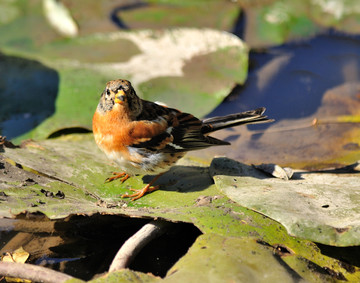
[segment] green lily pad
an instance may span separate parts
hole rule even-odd
[[[55,113],[31,132],[17,138],[16,142],[26,138],[40,139],[45,138],[57,131],[66,128],[84,128],[90,130],[92,117],[105,84],[109,80],[119,78],[130,79],[139,95],[150,100],[156,100],[160,98],[162,102],[174,107],[202,116],[214,109],[228,94],[236,83],[243,83],[247,75],[247,62],[248,50],[242,41],[233,35],[208,29],[174,29],[176,30],[153,31],[119,32],[73,39],[45,45],[38,49],[41,55],[35,55],[40,63],[50,67],[58,73],[58,81],[51,81],[53,89],[58,89],[55,105]],[[30,87],[25,96],[35,101],[41,98],[46,90]],[[7,82],[17,79],[20,84],[25,78],[17,78],[16,73],[10,71],[5,78],[5,90],[13,88],[14,83],[8,86]],[[41,113],[47,108],[36,104],[31,109],[31,113]],[[14,113],[13,109],[18,107],[16,103],[11,103],[4,115],[8,116]],[[196,48],[188,49],[188,42],[192,42]],[[18,122],[23,123],[27,116]],[[5,130],[2,135],[9,135]],[[168,50],[165,54],[162,50]]]
[[[104,17],[104,13],[110,14],[113,26],[117,25],[118,27],[130,29],[142,29],[144,28],[157,29],[177,27],[196,27],[200,28],[205,27],[221,30],[230,31],[235,20],[239,12],[239,6],[232,2],[214,1],[193,1],[189,0],[181,1],[156,1],[136,2],[112,1],[104,1],[100,4],[95,0],[80,0],[75,2],[66,0],[64,2],[70,9],[75,19],[86,33],[90,29],[94,29],[94,22],[101,25],[105,25]]]
[[[210,188],[214,189],[210,175],[201,163],[185,159],[177,166],[159,179],[159,183],[166,184],[168,192],[159,191],[152,194],[151,199],[146,196],[135,202],[120,197],[129,187],[142,188],[151,178],[140,176],[131,178],[124,183],[116,182],[105,183],[106,178],[119,169],[108,160],[104,154],[97,148],[92,135],[74,135],[56,139],[52,139],[39,142],[28,142],[21,148],[5,148],[5,152],[1,154],[2,164],[7,164],[7,168],[13,168],[13,170],[30,172],[32,177],[24,176],[17,172],[11,178],[1,185],[6,195],[6,209],[0,212],[1,216],[9,216],[22,212],[25,207],[31,211],[42,210],[49,218],[60,218],[68,216],[71,211],[76,208],[79,213],[86,213],[90,214],[97,211],[122,211],[122,207],[132,206],[130,207],[156,206],[160,208],[167,208],[169,204],[178,207],[194,202],[203,190]],[[65,194],[65,199],[53,197],[48,198],[41,190],[50,191],[54,195],[59,191]],[[167,193],[175,197],[163,202],[163,198]],[[184,198],[180,201],[176,198],[177,194],[183,194]],[[204,175],[199,179],[198,174]],[[25,185],[26,191],[22,189]]]
[[[319,23],[324,26],[328,27],[332,27],[338,30],[353,33],[358,33],[360,25],[359,23],[360,15],[360,11],[359,2],[355,0],[349,0],[345,1],[339,0],[329,2],[325,1],[310,1],[311,5],[311,9],[308,10],[312,18],[315,22]]]
[[[207,234],[199,237],[186,255],[170,269],[166,278],[165,282],[228,282],[292,282],[292,277],[288,272],[276,259],[271,248],[257,244],[253,239],[244,239],[225,237],[219,236],[215,234]],[[198,272],[205,267],[208,272]]]
[[[87,282],[96,283],[107,283],[128,282],[141,283],[145,283],[160,282],[161,278],[153,276],[152,274],[146,274],[139,272],[135,272],[131,270],[127,269],[124,270],[118,271],[106,274],[106,275]],[[66,281],[66,283],[73,283],[70,281]]]
[[[3,51],[8,49],[9,52],[28,54],[33,52],[37,52],[39,46],[43,44],[48,43],[61,37],[52,29],[46,20],[43,13],[42,0],[33,0],[27,1],[15,0],[7,3],[8,8],[1,12],[12,14],[13,16],[10,21],[6,21],[0,25],[0,32],[2,35],[0,41],[0,47]],[[9,9],[16,10],[16,14],[12,13]]]
[[[343,273],[332,270],[328,265],[326,268],[319,266],[311,261],[294,254],[284,246],[273,247],[265,243],[257,242],[253,239],[228,237],[221,236],[209,233],[199,237],[190,249],[188,253],[175,264],[168,272],[165,282],[183,282],[187,281],[196,282],[206,282],[210,281],[219,282],[227,281],[242,282],[295,282],[301,278],[313,282],[317,282],[332,281],[338,279],[346,280]],[[358,280],[358,277],[344,272],[347,276],[348,280]],[[205,267],[206,272],[198,272]],[[282,249],[287,252],[281,252]]]
[[[271,178],[254,168],[225,158],[213,159],[211,167],[211,173],[214,177],[216,185],[231,199],[244,206],[259,212],[281,223],[291,235],[329,245],[344,246],[359,245],[360,232],[359,223],[359,196],[360,190],[359,186],[360,176],[353,174],[342,175],[329,173],[295,172],[292,180],[287,181],[275,178]]]
[[[246,39],[250,46],[266,46],[279,44],[298,38],[308,37],[315,34],[320,31],[320,27],[315,24],[309,17],[307,13],[308,4],[307,1],[272,1],[274,2],[267,5],[252,7],[247,9],[249,16],[246,27],[247,28]]]
[[[122,1],[103,1],[101,6],[98,1],[74,2],[62,1],[60,5],[53,1],[30,0],[4,3],[3,7],[9,16],[0,20],[0,46],[5,61],[9,61],[8,57],[14,58],[20,63],[3,67],[8,70],[3,78],[2,96],[8,95],[18,84],[26,88],[26,98],[19,110],[19,101],[8,103],[6,109],[1,109],[0,126],[1,134],[17,142],[27,138],[41,139],[67,128],[80,128],[91,129],[91,118],[98,102],[98,98],[106,82],[111,79],[122,78],[130,79],[140,95],[151,100],[161,97],[162,102],[171,105],[175,96],[173,81],[178,87],[176,94],[183,91],[183,99],[176,102],[173,106],[193,113],[198,116],[202,116],[210,112],[231,90],[235,84],[244,82],[247,74],[247,48],[239,38],[229,33],[200,28],[208,25],[200,21],[198,29],[190,28],[178,28],[153,31],[149,30],[117,31],[114,24],[104,17],[104,13],[119,17],[116,11],[120,11],[123,17]],[[213,1],[210,6],[217,11],[217,20],[207,20],[211,27],[229,27],[237,12],[236,5],[232,4],[220,5],[217,1]],[[63,38],[49,23],[61,28],[55,21],[59,14],[65,15],[68,21],[79,23],[79,38]],[[36,63],[57,73],[57,80],[47,80],[38,72],[35,80],[27,80],[28,75],[33,75],[32,68]],[[57,91],[57,96],[51,101],[49,109],[35,102],[43,99],[44,93],[48,93],[49,86]],[[209,10],[208,3],[179,3],[184,11],[194,11],[194,6]],[[150,4],[149,10],[168,9],[167,5],[154,6]],[[21,60],[25,62],[27,72],[22,71],[22,75],[17,75],[22,66]],[[125,14],[144,10],[127,7]],[[55,4],[49,13],[48,4]],[[207,19],[212,19],[212,13],[207,13]],[[187,16],[193,24],[195,18]],[[26,99],[31,99],[33,103],[27,103]],[[39,87],[37,82],[44,82]],[[26,134],[30,128],[35,129]],[[55,92],[51,91],[51,99]],[[224,14],[220,13],[223,8]]]
[[[2,1],[2,3],[0,3],[0,25],[6,24],[9,23],[17,18],[20,14],[20,10],[13,1]]]
[[[234,250],[239,241],[230,239],[248,238],[255,239],[275,247],[281,244],[295,253],[321,267],[329,266],[337,272],[341,272],[347,278],[357,278],[359,272],[351,273],[347,272],[340,262],[321,254],[318,248],[311,242],[290,236],[282,225],[258,213],[240,206],[223,195],[216,185],[213,184],[207,164],[191,157],[182,159],[180,163],[159,179],[160,189],[135,201],[119,197],[131,188],[140,189],[152,178],[147,176],[132,177],[121,185],[119,182],[103,183],[117,168],[98,150],[91,134],[70,135],[55,139],[24,143],[21,148],[2,147],[0,155],[0,172],[3,176],[0,183],[0,217],[14,218],[18,213],[31,212],[41,212],[52,219],[64,218],[69,215],[91,215],[95,213],[124,215],[134,217],[159,218],[175,222],[179,221],[192,223],[206,235],[217,235],[229,244],[226,250]],[[191,273],[193,260],[190,255],[181,265],[185,274],[187,269]],[[295,269],[300,265],[295,262],[291,268]],[[219,270],[223,270],[223,266],[219,266]],[[215,249],[211,243],[211,250]],[[198,257],[195,252],[194,258]]]
[[[155,277],[150,274],[144,274],[126,269],[107,274],[99,278],[89,281],[94,283],[103,282],[127,282],[130,280],[137,282],[185,282],[189,281],[194,282],[220,282],[227,281],[242,282],[246,281],[257,282],[293,282],[302,278],[310,282],[318,282],[331,281],[345,278],[343,274],[321,267],[310,261],[294,254],[286,254],[282,255],[269,245],[262,243],[257,243],[254,239],[246,238],[239,238],[220,236],[216,234],[209,233],[198,237],[196,241],[189,250],[187,254],[183,257],[168,271],[167,276],[163,279]],[[357,280],[357,276],[348,279]],[[330,273],[336,273],[335,276]]]
[[[245,38],[244,39],[250,46],[257,47],[281,44],[292,40],[311,36],[322,31],[326,28],[334,28],[337,30],[353,33],[357,33],[359,29],[360,10],[357,0],[344,1],[340,0],[330,1],[313,1],[309,0],[303,1],[296,1],[278,0],[276,1],[263,1],[263,4],[256,1],[256,5],[252,5],[246,1],[239,1],[244,7],[247,14]]]
[[[244,53],[242,54],[238,52],[237,47],[229,47],[217,51],[210,54],[193,57],[183,68],[184,75],[180,77],[164,77],[152,79],[141,84],[139,88],[145,99],[164,102],[170,106],[181,109],[182,111],[196,114],[196,116],[201,117],[209,113],[209,109],[213,109],[222,102],[232,88],[237,84],[244,84],[247,74],[242,67],[248,65],[248,56]]]

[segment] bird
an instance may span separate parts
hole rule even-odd
[[[168,170],[189,151],[198,150],[214,146],[231,145],[226,141],[208,135],[216,131],[227,128],[246,124],[271,122],[272,120],[263,115],[266,109],[262,107],[250,111],[203,119],[199,119],[192,115],[173,108],[168,107],[162,104],[141,99],[136,93],[130,81],[123,79],[110,80],[101,94],[100,99],[92,119],[93,133],[96,144],[106,155],[118,165],[122,172],[113,172],[114,177],[106,178],[107,183],[119,178],[122,183],[132,176],[137,175],[157,175],[141,190],[130,189],[134,194],[124,194],[120,197],[128,197],[132,200],[137,200],[146,194],[157,190],[160,186],[153,186],[160,176]]]

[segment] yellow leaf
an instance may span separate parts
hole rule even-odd
[[[29,256],[29,253],[25,251],[22,247],[21,247],[12,252],[13,253],[7,252],[6,252],[2,259],[3,262],[8,262],[25,263]],[[16,282],[31,283],[31,280],[20,279],[20,278],[5,277],[6,281],[9,282]]]
[[[4,256],[3,255],[2,261],[6,262],[10,262],[25,263],[29,256],[29,253],[25,251],[22,247],[21,247],[17,249],[12,253],[7,252]]]

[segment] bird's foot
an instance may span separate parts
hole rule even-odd
[[[121,184],[122,183],[131,177],[128,174],[124,172],[113,172],[112,174],[115,176],[111,177],[110,177],[105,180],[105,183],[112,182],[113,180],[120,179]]]
[[[136,200],[140,198],[146,194],[146,193],[150,193],[154,191],[159,189],[159,185],[155,186],[152,186],[149,184],[142,189],[134,189],[130,188],[131,192],[132,191],[136,193],[130,195],[127,193],[120,196],[123,198],[131,198],[132,201]]]

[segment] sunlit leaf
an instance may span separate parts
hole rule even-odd
[[[219,157],[212,162],[211,172],[217,185],[227,196],[241,205],[259,212],[283,224],[291,235],[328,245],[345,246],[360,245],[359,237],[360,233],[359,212],[360,177],[356,174],[347,174],[343,176],[333,173],[295,172],[293,178],[287,181],[276,178],[272,178],[253,167]]]
[[[12,262],[21,263],[25,263],[29,256],[29,253],[25,251],[21,246],[20,248],[19,248],[12,252],[8,252],[3,255],[1,261],[6,262]],[[5,277],[6,281],[9,282],[22,282],[27,283],[31,282],[31,280],[21,279],[19,278]]]
[[[120,78],[130,79],[139,95],[153,101],[160,100],[170,106],[191,112],[198,116],[204,116],[218,105],[229,93],[234,86],[245,81],[247,74],[247,63],[248,49],[240,39],[230,34],[208,29],[175,29],[173,30],[153,31],[147,30],[132,32],[119,32],[69,40],[43,46],[39,51],[41,55],[38,61],[29,60],[16,57],[2,56],[6,69],[4,80],[4,91],[0,95],[10,101],[1,113],[5,120],[2,134],[12,138],[32,125],[42,123],[29,133],[18,138],[17,141],[27,138],[45,138],[57,131],[66,128],[82,128],[90,130],[92,117],[105,84],[108,80]],[[21,92],[16,96],[10,95],[19,84],[26,86],[27,92]],[[43,82],[43,76],[48,77],[54,75],[51,79]],[[197,48],[187,48],[190,42]],[[35,76],[34,80],[27,80],[28,76]],[[43,100],[44,93],[50,93]],[[19,72],[24,74],[19,77]],[[165,54],[162,50],[168,50]],[[25,64],[27,68],[21,68]],[[17,129],[16,134],[13,129]]]
[[[7,252],[2,258],[2,261],[6,262],[10,262],[25,263],[29,256],[29,253],[25,251],[22,247],[20,247],[14,251],[10,253],[11,252]]]

